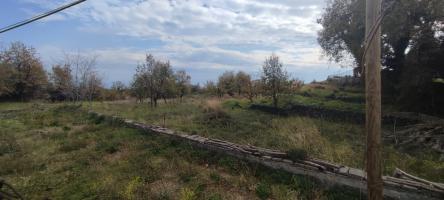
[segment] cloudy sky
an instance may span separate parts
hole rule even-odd
[[[348,71],[322,57],[322,52],[316,40],[316,33],[322,28],[316,23],[325,5],[325,0],[188,0],[88,0],[86,2],[45,19],[0,35],[0,46],[5,47],[12,41],[21,41],[36,48],[47,69],[53,64],[59,62],[63,52],[79,52],[98,56],[98,69],[103,76],[107,85],[114,81],[119,80],[128,83],[131,79],[137,64],[143,61],[145,53],[150,53],[161,59],[169,59],[175,69],[184,69],[191,74],[194,83],[203,83],[207,80],[215,80],[219,74],[227,70],[243,70],[258,77],[264,58],[272,53],[278,54],[291,75],[306,81],[325,79],[328,75]],[[45,11],[52,9],[72,0],[0,0],[0,26],[3,27]]]

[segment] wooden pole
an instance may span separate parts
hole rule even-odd
[[[378,17],[381,13],[381,0],[366,0],[366,34],[368,49],[365,61],[365,77],[366,99],[366,123],[367,145],[366,161],[367,178],[368,200],[383,200],[383,189],[381,155],[381,86],[380,67],[381,69],[381,31],[380,26],[376,27],[376,32],[373,37],[372,30],[377,22]]]

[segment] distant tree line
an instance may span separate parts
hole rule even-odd
[[[442,81],[444,77],[444,1],[440,0],[383,0],[384,18],[382,22],[382,72],[383,100],[387,103],[392,103],[404,110],[423,112],[440,115],[444,115],[444,85]],[[363,43],[365,32],[365,0],[330,0],[319,22],[323,27],[318,36],[318,40],[326,55],[335,61],[342,62],[351,56],[355,63],[355,76],[361,76],[362,70]]]
[[[118,81],[113,83],[110,89],[103,87],[102,78],[96,69],[96,57],[83,55],[79,53],[75,54],[65,54],[63,58],[47,72],[45,71],[42,63],[35,49],[20,42],[15,42],[0,51],[0,100],[7,101],[27,101],[35,99],[46,99],[52,101],[68,101],[77,102],[97,100],[112,100],[123,99],[127,97],[128,89],[123,83]]]
[[[233,71],[227,71],[220,75],[217,82],[207,81],[203,88],[203,91],[208,94],[216,95],[222,97],[225,95],[232,96],[239,96],[247,98],[252,102],[254,98],[261,96],[270,97],[274,106],[278,105],[280,95],[291,93],[296,91],[302,87],[303,83],[301,80],[295,79],[290,79],[288,74],[278,56],[273,54],[266,58],[262,66],[261,77],[258,79],[252,79],[250,75],[242,71],[235,72]]]
[[[280,95],[294,91],[301,87],[303,82],[299,80],[290,78],[278,56],[272,55],[266,58],[263,64],[261,78],[253,79],[250,75],[242,71],[227,71],[220,75],[217,82],[209,81],[202,87],[191,84],[191,77],[183,70],[174,70],[168,60],[164,61],[157,59],[152,54],[147,54],[143,63],[139,64],[129,86],[119,81],[113,82],[110,88],[105,88],[102,82],[102,78],[96,69],[96,56],[89,56],[81,54],[65,54],[63,58],[47,72],[43,69],[43,65],[34,48],[25,45],[19,42],[14,42],[9,47],[0,51],[0,100],[25,101],[36,99],[46,99],[52,101],[65,101],[78,102],[98,100],[123,100],[134,96],[140,103],[147,99],[151,107],[157,107],[159,100],[176,99],[182,101],[183,97],[190,94],[200,94],[204,93],[221,97],[226,95],[243,97],[252,101],[259,96],[265,96],[272,99],[273,105],[277,106]]]

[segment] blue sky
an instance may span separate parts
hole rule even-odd
[[[325,0],[277,0],[271,1],[249,0],[179,0],[88,0],[86,2],[45,19],[5,33],[0,35],[0,47],[5,48],[13,41],[21,41],[36,48],[47,70],[62,59],[64,53],[77,52],[97,56],[97,69],[103,77],[106,85],[118,80],[127,83],[131,80],[138,62],[142,61],[147,52],[161,59],[169,59],[175,69],[185,69],[192,77],[193,83],[203,83],[207,80],[216,80],[218,75],[227,70],[243,70],[258,78],[264,58],[272,53],[278,54],[291,75],[307,82],[314,80],[323,80],[329,75],[350,70],[329,61],[322,57],[322,52],[316,40],[316,33],[322,28],[316,23],[325,5]],[[0,26],[3,27],[59,6],[73,0],[0,0]]]

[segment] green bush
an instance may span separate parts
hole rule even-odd
[[[192,190],[188,188],[183,188],[181,191],[180,200],[196,200],[197,198],[197,197],[196,193]]]
[[[270,197],[271,195],[271,189],[270,185],[264,182],[259,183],[256,187],[256,194],[260,199],[264,200]]]

